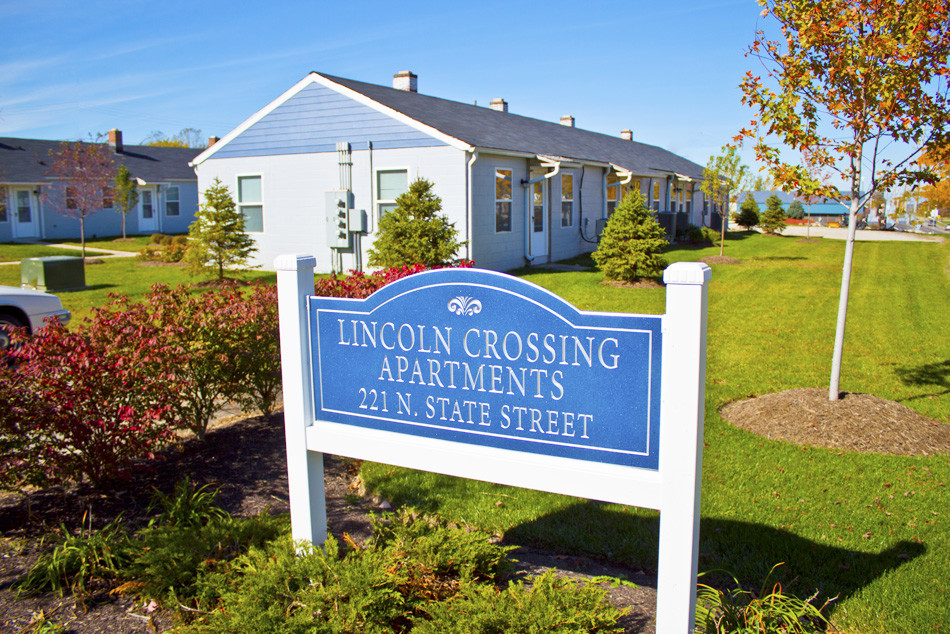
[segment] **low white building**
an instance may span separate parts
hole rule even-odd
[[[595,249],[598,230],[628,188],[639,187],[648,205],[659,213],[665,226],[710,225],[700,189],[703,167],[661,148],[633,141],[629,130],[615,137],[576,128],[572,116],[553,123],[509,113],[506,101],[497,98],[487,108],[418,94],[416,76],[406,71],[396,74],[392,88],[312,72],[193,160],[201,192],[217,178],[230,188],[259,248],[252,263],[269,270],[277,254],[294,252],[316,255],[318,271],[361,269],[381,218],[415,178],[432,180],[446,215],[467,245],[458,256],[473,259],[478,267],[501,270],[565,259]]]

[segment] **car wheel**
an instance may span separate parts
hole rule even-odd
[[[14,328],[21,328],[27,326],[18,317],[7,314],[0,314],[0,350],[7,349],[10,345],[11,341],[10,334],[10,330]]]

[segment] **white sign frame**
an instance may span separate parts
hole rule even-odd
[[[326,511],[322,454],[328,453],[473,479],[658,510],[660,515],[657,597],[657,633],[662,634],[693,632],[696,594],[705,390],[706,320],[711,269],[703,263],[676,263],[665,269],[666,312],[662,317],[662,358],[659,467],[658,471],[473,445],[314,420],[308,296],[314,294],[314,256],[291,254],[276,258],[285,427],[292,537],[321,545],[327,537]]]

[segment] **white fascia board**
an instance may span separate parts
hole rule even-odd
[[[309,84],[314,83],[317,73],[311,72],[293,86],[263,108],[232,130],[216,143],[201,153],[189,162],[189,166],[195,167],[212,156],[231,141],[285,102]]]
[[[363,94],[336,83],[314,72],[312,81],[346,96],[361,104],[369,107],[423,133],[438,139],[451,146],[462,151],[469,151],[473,147],[465,142],[444,133],[437,129],[422,123],[398,111],[379,103]]]
[[[566,157],[558,157],[550,155],[542,155],[530,152],[523,152],[486,147],[473,147],[472,151],[478,152],[480,156],[485,155],[495,155],[519,158],[537,159],[541,161],[549,161],[560,162],[564,168],[576,168],[583,165],[602,168],[608,168],[612,165],[608,162],[604,162],[587,159],[583,159]]]

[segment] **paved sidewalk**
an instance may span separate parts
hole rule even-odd
[[[941,242],[945,237],[941,235],[932,235],[893,231],[865,230],[856,230],[855,241],[898,241],[921,242]],[[808,227],[797,226],[788,226],[783,230],[782,235],[789,236],[807,236],[841,240],[847,240],[848,228]]]
[[[86,258],[115,258],[134,257],[138,254],[134,252],[105,249],[98,247],[93,248],[86,246]],[[63,249],[70,252],[81,252],[82,249],[81,245],[57,243],[50,243],[35,241],[22,241],[19,243],[28,244],[36,244],[36,245]],[[13,260],[15,261],[0,262],[0,266],[5,265],[19,265],[21,260]]]

